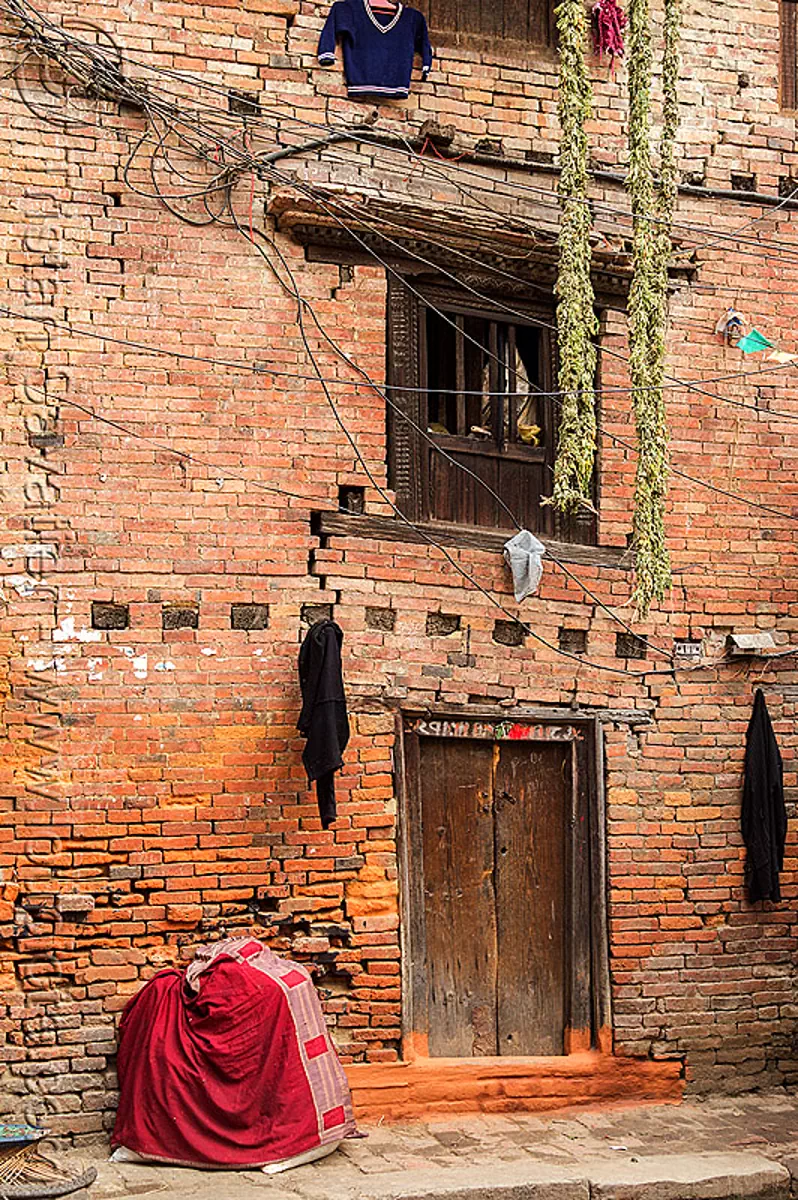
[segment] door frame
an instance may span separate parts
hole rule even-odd
[[[612,1048],[608,942],[605,823],[603,779],[603,734],[600,722],[594,715],[493,711],[422,711],[405,709],[396,715],[395,781],[398,804],[398,859],[399,869],[403,1058],[407,1061],[428,1057],[429,1019],[427,1009],[426,951],[423,865],[421,831],[420,740],[424,737],[448,737],[498,741],[553,742],[571,745],[571,809],[568,823],[571,833],[566,849],[567,921],[564,1055],[595,1049],[608,1053]]]

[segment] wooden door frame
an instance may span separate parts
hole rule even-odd
[[[428,1032],[423,863],[421,837],[420,741],[422,737],[456,737],[495,741],[509,740],[507,726],[525,726],[529,732],[521,741],[570,743],[572,772],[571,807],[568,821],[572,832],[567,849],[568,916],[566,1020],[564,1054],[596,1049],[609,1053],[612,1047],[608,949],[605,828],[603,777],[603,734],[599,720],[593,715],[487,712],[448,711],[431,713],[406,709],[396,715],[395,781],[398,804],[398,858],[399,866],[403,1057],[406,1061],[428,1057]]]

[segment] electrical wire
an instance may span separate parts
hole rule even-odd
[[[148,193],[142,193],[139,188],[139,194],[149,195],[152,198],[157,198],[167,205],[173,213],[183,219],[187,220],[191,223],[198,224],[204,224],[209,223],[209,220],[214,219],[213,217],[206,219],[201,222],[195,222],[184,213],[180,213],[171,208],[166,197],[161,190],[156,189],[156,194]],[[226,184],[226,178],[220,178],[206,190],[204,188],[202,192],[192,193],[198,195],[204,195],[208,192],[217,192]],[[756,411],[760,416],[763,411],[756,406],[745,406],[739,402],[731,401],[727,401],[727,397],[713,396],[712,398],[722,402],[728,402],[738,407],[747,407],[752,411]],[[698,390],[698,385],[687,381],[678,380],[673,377],[669,377],[671,380],[671,385],[678,387],[688,387],[692,390]],[[787,419],[796,419],[796,414],[781,414]],[[609,352],[607,348],[599,346],[598,349],[605,353]],[[782,204],[785,204],[789,201],[790,197],[786,197],[782,200]],[[115,50],[115,57],[119,59],[120,55],[119,52]],[[459,256],[464,257],[463,253],[460,251],[455,251]],[[767,410],[771,415],[775,415],[772,409]],[[550,328],[555,328],[549,322],[548,324]],[[750,374],[750,372],[744,372],[740,375]],[[137,145],[136,150],[141,144],[141,140]],[[160,140],[161,144],[163,143],[163,135]],[[199,147],[195,146],[194,149],[199,151]],[[90,47],[94,50],[99,49],[96,47]],[[603,389],[596,389],[597,393]],[[134,155],[130,157],[134,157],[136,151],[134,148]],[[472,260],[475,261],[479,261],[482,266],[481,260]],[[618,355],[619,357],[623,358],[626,356]],[[158,68],[151,68],[154,70],[158,70]],[[85,47],[85,43],[81,43]],[[515,310],[507,310],[511,312]],[[619,352],[615,352],[617,356]],[[330,127],[322,127],[325,128],[332,128]],[[748,223],[750,226],[751,222]]]
[[[723,489],[717,489],[712,485],[707,485],[713,487],[713,490],[718,491],[722,494],[732,498],[738,498],[735,493],[729,492]],[[683,472],[674,472],[680,474],[685,478],[692,479],[692,477]],[[771,512],[777,515],[785,515],[783,514],[779,514],[778,510],[770,509]],[[684,381],[675,381],[678,387]],[[741,407],[754,407],[752,406],[738,405]],[[175,214],[183,217],[185,216],[182,214]],[[744,374],[750,374],[748,371]],[[758,412],[762,411],[757,409],[756,411]],[[784,414],[787,415],[792,416],[792,414]],[[719,400],[724,398],[718,397]],[[706,481],[698,481],[704,483]],[[784,201],[786,202],[787,197]]]
[[[562,650],[543,637],[503,605],[456,561],[446,548],[436,541],[428,532],[405,517],[374,477],[338,412],[335,402],[330,398],[332,408],[339,423],[372,485],[394,512],[397,517],[432,547],[439,551],[456,571],[513,622],[521,626],[529,636],[557,654],[598,670],[629,676],[640,677],[660,673],[655,671],[633,671],[600,663],[577,654]],[[53,399],[56,406],[67,405],[131,438],[143,441],[162,451],[170,453],[184,461],[206,466],[214,472],[219,469],[217,465],[199,456],[140,433],[71,398],[59,396]],[[301,495],[273,485],[268,485],[234,473],[225,468],[223,478],[241,481],[248,487],[302,501],[307,507],[315,502],[312,497]],[[31,390],[47,396],[46,389],[32,387]],[[348,512],[344,507],[339,507],[328,511]],[[309,357],[313,360],[313,353],[308,344]]]
[[[788,243],[770,241],[765,245],[760,239],[739,237],[733,229],[723,234],[708,227],[691,225],[676,219],[672,227],[677,230],[686,229],[689,236],[680,238],[679,250],[693,253],[705,248],[704,238],[708,248],[713,248],[718,241],[733,243],[743,257],[760,259],[763,250],[768,254],[779,254],[782,260],[798,265],[798,249]],[[430,164],[426,156],[419,154],[406,139],[399,137],[399,142],[406,142],[406,149],[364,137],[360,140],[376,151],[403,153],[424,162],[424,169],[482,207],[485,201],[444,171],[436,171],[437,163]],[[553,189],[538,188],[513,180],[495,180],[490,181],[511,193],[534,193],[539,207],[559,213],[560,204]],[[629,209],[611,205],[591,197],[569,197],[583,204],[588,204],[594,213],[631,221],[632,215]],[[338,161],[343,164],[364,166],[363,158],[353,151],[337,150],[325,156],[325,161]],[[797,190],[778,205],[767,209],[758,217],[745,224],[746,229],[756,221],[766,220],[784,204],[793,202],[798,195]],[[513,212],[512,220],[538,233],[538,226],[522,214]],[[652,214],[641,214],[641,219],[654,225],[663,219]],[[441,165],[462,168],[462,164],[448,158],[440,159]],[[484,183],[484,177],[479,172],[467,171],[470,175]],[[493,212],[506,218],[507,214],[491,206]],[[683,246],[684,240],[695,243],[692,247]],[[376,164],[369,161],[369,165],[379,170]],[[528,165],[518,163],[519,169]]]
[[[556,333],[557,329],[556,324],[532,317],[529,314],[506,305],[488,296],[459,279],[438,264],[431,261],[424,256],[394,241],[383,232],[382,224],[396,225],[390,220],[384,222],[381,216],[379,226],[368,224],[369,229],[391,245],[411,257],[434,269],[456,283],[459,287],[472,293],[479,299],[497,309],[522,320]],[[677,378],[669,374],[667,378],[670,382],[662,386],[682,390],[690,390],[721,403],[755,412],[761,415],[779,416],[787,420],[798,421],[798,414],[770,409],[764,410],[755,405],[751,405],[706,391],[702,385],[707,381],[688,381]],[[358,238],[359,245],[375,257],[388,273],[395,277],[429,308],[439,316],[443,315],[440,310],[433,305],[398,272],[380,257],[366,242]],[[450,246],[449,251],[487,269],[496,274],[518,282],[524,282],[509,273],[475,258],[456,248]],[[762,368],[756,374],[796,369],[793,363],[775,365],[770,368]],[[619,359],[625,363],[629,361],[627,356],[597,344],[596,349]],[[565,395],[562,391],[556,392],[546,392],[536,388],[534,393],[540,397],[552,397]],[[299,190],[305,190],[302,186],[281,173],[281,179]],[[599,395],[614,389],[592,389],[592,394]],[[331,198],[332,204],[337,207],[343,207],[338,198]],[[624,393],[648,389],[638,388],[621,389]],[[520,394],[503,392],[495,393],[482,393],[483,394],[497,395]],[[350,225],[346,225],[347,232],[356,237]],[[318,195],[314,192],[309,192],[318,203]],[[351,206],[343,205],[348,211],[353,212]],[[356,216],[357,220],[364,221],[364,217]],[[584,394],[584,390],[580,390],[577,394]],[[746,371],[744,375],[755,373]],[[724,381],[721,376],[717,381]],[[466,394],[458,390],[458,394]]]
[[[51,317],[38,317],[0,304],[0,315],[52,326],[81,336],[118,344],[148,354],[204,363],[243,373],[252,373],[300,381],[316,382],[317,376],[270,367],[262,363],[227,359],[164,348],[80,326]],[[437,388],[392,384],[387,385],[395,393],[495,396],[528,396],[527,390],[499,391]],[[695,386],[754,378],[796,370],[796,364],[789,363],[715,376],[693,382]],[[788,420],[795,419],[796,414],[731,401],[718,395],[717,400],[746,408],[763,417],[770,416]],[[641,389],[620,386],[592,389],[591,393],[600,396],[617,394],[626,395]],[[327,376],[326,380],[330,385],[352,387],[368,386],[344,378]],[[556,390],[542,390],[534,394],[540,399],[561,397],[565,392]],[[673,390],[685,390],[689,384],[685,382],[663,385]]]
[[[157,160],[158,152],[162,147],[165,140],[166,136],[168,136],[168,129],[162,135],[159,143],[151,159],[151,165]],[[160,199],[166,202],[163,196],[158,188],[155,180],[154,171],[150,173],[152,173],[153,182],[156,187],[156,191],[157,191]],[[321,373],[319,371],[319,381],[323,384],[321,385],[325,387],[324,380],[321,376]],[[183,219],[187,219],[185,215],[178,212],[176,212],[175,215],[179,216]],[[722,491],[722,495],[723,494],[730,496],[734,496],[734,494],[729,492]],[[304,327],[302,327],[302,332],[303,340],[307,341],[304,330]],[[503,505],[503,503],[498,496],[493,493],[498,502]],[[203,194],[207,194],[208,189],[203,189]],[[142,144],[141,140],[137,145],[136,149]],[[306,348],[309,352],[309,346],[306,342]],[[682,472],[682,474],[687,478],[691,478]],[[173,168],[173,164],[170,163],[170,168],[174,169]],[[254,245],[254,237],[251,237],[251,239]],[[219,190],[218,186],[212,190]],[[364,469],[366,466],[365,461],[363,463]],[[252,223],[250,220],[250,228],[252,228]],[[286,263],[286,267],[290,272],[290,268],[288,268]],[[301,304],[300,306],[300,316],[301,314]],[[314,360],[314,367],[316,367],[316,364]],[[770,510],[774,512],[777,512],[777,510]],[[198,149],[195,146],[194,149]],[[186,198],[184,196],[180,198]],[[207,223],[206,221],[201,223]],[[450,460],[454,462],[456,460]],[[720,490],[719,488],[714,490]],[[331,400],[331,397],[328,398]],[[135,149],[134,154],[135,156]],[[257,248],[260,249],[260,247]],[[299,295],[298,298],[299,301]]]
[[[182,72],[156,65],[115,50],[117,59],[152,74],[210,92],[229,101],[229,90],[189,72]],[[3,0],[3,5],[29,29],[29,36],[36,37],[37,32],[30,18],[24,15],[26,9],[32,12],[40,23],[51,30],[53,35],[73,44],[85,52],[87,45],[84,40],[72,38],[64,28],[50,21],[27,0]],[[282,126],[286,124],[319,131],[338,131],[335,126],[299,117],[294,113],[263,106],[258,99],[259,113],[246,114],[245,120],[251,125],[265,124],[267,119],[275,120]],[[430,163],[404,138],[397,134],[392,135],[402,144],[394,145],[360,134],[355,140],[375,151],[403,154],[421,162],[426,170]],[[497,180],[498,184],[519,192],[540,195],[554,209],[560,205],[551,189],[542,188],[516,180]],[[710,237],[714,242],[721,238],[738,241],[742,240],[734,230],[724,234],[708,227],[696,226],[676,221],[674,227]],[[592,199],[579,198],[596,209],[631,220],[631,211]],[[483,182],[483,176],[456,159],[441,156],[438,162]],[[745,223],[741,230],[748,228],[757,221],[765,219],[791,202],[798,193],[797,189],[759,217]],[[233,115],[217,107],[205,106],[217,119],[230,121]],[[654,214],[641,214],[641,218],[656,223],[662,219]],[[90,46],[97,56],[103,57],[109,53],[101,47]],[[518,161],[518,169],[529,170],[529,164]],[[794,247],[784,245],[788,253],[798,253]],[[760,248],[761,242],[755,241],[750,244]]]
[[[171,443],[166,443],[139,432],[113,418],[108,417],[70,397],[60,396],[52,397],[54,406],[66,405],[76,409],[98,422],[108,426],[128,437],[146,442],[154,448],[172,454],[183,461],[207,467],[216,477],[224,482],[231,480],[244,483],[247,487],[286,498],[299,500],[308,508],[318,503],[329,502],[329,496],[315,497],[294,492],[278,486],[265,484],[248,476],[239,475],[227,468],[223,468],[224,474],[219,476],[219,465],[199,455],[179,449]],[[26,385],[29,390],[47,397],[51,394],[44,388]],[[348,513],[350,509],[340,506],[327,510]]]
[[[468,475],[494,499],[510,517],[518,530],[522,528],[521,523],[497,493],[482,478],[451,456],[414,421],[391,401],[389,396],[375,383],[364,369],[353,361],[323,327],[313,306],[300,294],[294,273],[290,273],[298,304],[307,309],[319,332],[335,352],[340,355],[351,368],[357,371],[385,402],[409,423],[414,430],[424,436],[434,450],[441,454],[445,460]],[[568,578],[579,586],[588,597],[627,632],[636,636],[632,627],[607,606],[588,586],[571,571],[548,546],[547,555]],[[240,224],[236,218],[231,199],[231,212],[239,232],[260,252],[274,273],[274,265],[263,252],[262,248],[256,241],[251,218],[249,234]],[[640,642],[673,662],[673,652],[641,636]],[[339,424],[345,432],[350,443],[354,446],[354,439],[343,423],[331,397],[324,391]],[[290,272],[285,259],[274,241],[259,230],[259,236],[268,242],[273,252],[278,254],[286,270]],[[358,452],[359,460],[366,470],[365,461]],[[388,500],[396,513],[400,511],[392,501]],[[370,482],[375,486],[373,475],[369,473]],[[307,349],[307,340],[303,337]]]
[[[631,627],[624,622],[621,618],[600,600],[585,583],[572,572],[565,565],[551,550],[547,549],[547,554],[550,559],[597,604],[615,621],[620,624],[630,633],[634,632]],[[697,480],[693,477],[672,467],[674,473],[690,481],[699,483],[703,486],[710,488],[713,491],[732,499],[742,499],[735,493],[733,493],[702,480]],[[38,320],[45,324],[56,324],[72,333],[78,332],[78,335],[89,331],[77,331],[67,323],[55,322],[50,319],[44,318],[35,318],[28,316],[27,319]],[[264,490],[271,491],[282,492],[306,503],[310,502],[311,498],[306,496],[293,493],[286,493],[284,489],[280,489],[270,488],[262,484],[256,485]],[[772,509],[768,506],[764,506],[752,501],[748,501],[750,504],[776,516],[787,517],[793,519],[790,514],[786,514],[779,510]],[[415,531],[423,535],[430,544],[437,546],[433,539],[429,538],[421,527],[413,525],[402,513],[402,519],[406,524],[411,525]],[[652,648],[672,659],[672,653],[666,650],[647,639],[641,638],[640,640]],[[173,451],[183,456],[192,459],[193,461],[203,463],[202,459],[195,455],[188,455],[184,452]],[[612,437],[619,443],[629,449],[634,449],[631,445],[613,435],[606,435]],[[513,620],[519,620],[511,612],[502,606],[501,607],[503,613]],[[176,353],[181,357],[180,352],[168,351],[163,351],[164,354],[172,355]],[[92,416],[96,415],[93,410],[83,408],[87,413]],[[101,338],[105,335],[91,333],[88,335]],[[63,401],[66,403],[73,403],[75,407],[82,407],[73,401]],[[152,347],[143,347],[148,353],[153,351]],[[393,507],[398,514],[399,510],[395,508],[391,500],[386,501]],[[551,648],[559,652],[559,648],[549,644]],[[449,557],[442,547],[440,547],[442,553],[447,557]],[[317,374],[316,379],[321,382],[324,377],[322,375],[321,380]],[[137,436],[131,431],[125,430],[132,436]],[[331,403],[331,398],[327,400],[334,408],[334,401]],[[174,449],[162,445],[161,449]],[[137,348],[139,348],[139,343],[131,343]],[[379,486],[375,483],[373,486],[379,491]],[[582,656],[571,656],[578,657],[579,661],[583,661]],[[109,338],[109,340],[117,341],[120,339]],[[372,383],[369,383],[370,388],[376,386]],[[98,416],[97,419],[109,420]],[[10,310],[4,310],[0,309],[0,311],[10,312]],[[454,569],[462,571],[459,566]],[[643,674],[640,672],[633,672],[633,674]],[[213,464],[207,463],[204,465],[213,466]],[[229,472],[227,472],[228,476],[233,478]],[[24,315],[14,313],[15,316]],[[475,581],[475,586],[480,586]],[[651,672],[644,672],[648,674]]]
[[[713,490],[718,491],[722,494],[732,498],[744,499],[740,497],[737,497],[736,493],[729,492],[723,489],[718,489],[711,485],[706,484],[705,481],[695,480],[693,481],[703,483],[707,486],[711,486]],[[696,385],[685,384],[685,381],[674,381],[681,386],[687,386],[692,388],[696,390]],[[776,515],[788,515],[782,513],[778,510],[767,508],[764,511],[768,511]],[[674,472],[680,474],[684,477],[688,479],[693,479],[693,477],[688,475],[684,472]],[[184,214],[176,213],[176,215],[181,216],[184,220]],[[627,444],[619,440],[621,439],[615,439],[623,445]],[[712,397],[720,400],[725,399],[722,397]],[[496,498],[499,502],[503,504],[503,502],[497,496]],[[137,146],[141,146],[141,140],[137,145]],[[160,195],[159,193],[159,198],[164,198]],[[213,190],[219,190],[218,187]],[[762,410],[755,410],[759,412]],[[747,407],[753,407],[751,406],[744,406]],[[288,182],[293,182],[292,180]],[[789,415],[792,416],[792,414]]]
[[[307,355],[313,366],[335,418],[348,440],[370,482],[398,517],[445,557],[452,567],[476,587],[494,604],[512,620],[519,620],[465,571],[448,551],[437,543],[427,532],[409,521],[376,480],[351,433],[344,422],[323,377],[306,333],[304,322],[304,312],[305,302],[301,296],[294,276],[284,256],[277,246],[272,244],[287,274],[296,297],[298,326]],[[581,657],[562,650],[539,635],[526,624],[522,623],[527,633],[554,652],[581,663],[586,661]],[[636,675],[642,672],[630,672],[600,664],[595,664],[596,668],[617,673]],[[140,137],[128,163],[128,169],[145,139]],[[228,193],[231,213],[240,232],[244,232],[237,219],[230,198],[232,187]],[[512,515],[500,497],[493,493],[497,501]],[[250,241],[262,253],[262,249],[251,235]],[[162,140],[156,148],[156,155],[162,144]],[[151,176],[157,189],[154,172]]]
[[[38,317],[13,310],[5,306],[0,306],[0,314],[15,318],[65,330],[76,336],[84,336],[128,346],[148,354],[200,361],[222,365],[245,368],[259,374],[271,374],[270,370],[257,364],[247,364],[234,361],[221,360],[179,351],[164,349],[103,333],[99,333],[48,317]],[[762,504],[747,497],[718,487],[701,478],[682,471],[671,465],[671,472],[689,481],[747,506],[787,520],[798,521],[798,516]],[[615,443],[634,453],[635,446],[607,430],[604,426],[599,426],[601,433]],[[321,383],[318,375],[310,377]],[[326,379],[322,376],[326,386]]]
[[[372,485],[379,489],[385,500],[392,505],[397,516],[406,521],[407,519],[393,503],[384,491],[380,487],[370,470],[365,460],[362,456],[357,448],[353,438],[344,424],[329,392],[327,391],[325,382],[318,368],[315,358],[308,342],[304,327],[304,323],[302,319],[303,315],[303,304],[304,304],[296,286],[296,282],[283,256],[281,255],[284,267],[288,272],[294,288],[297,294],[297,300],[299,305],[298,316],[300,324],[300,328],[304,343],[305,343],[306,351],[314,366],[319,376],[319,380],[329,400],[334,413],[342,428],[346,434],[358,456],[362,466],[370,478]],[[463,574],[465,578],[471,578],[466,572],[465,574],[451,555],[441,547],[438,547],[438,544],[423,531],[420,531],[429,543],[439,549],[453,566]],[[138,140],[128,161],[127,167],[128,171],[135,158],[136,154],[147,138],[147,134],[145,130],[145,135]],[[530,633],[540,641],[554,651],[560,654],[565,653],[557,647],[536,635],[529,627],[525,627],[529,633]],[[493,489],[488,489],[499,504],[500,504],[516,523],[517,527],[520,527],[510,511],[498,495],[491,490]],[[157,141],[154,153],[155,158],[163,145],[166,134],[163,134]],[[604,608],[606,612],[616,620],[621,620],[596,597],[596,601]],[[160,199],[165,199],[160,194],[153,170],[151,170],[151,177]],[[561,564],[558,563],[567,574],[576,582],[576,576]],[[484,481],[480,480],[479,477],[465,468],[473,477],[476,481],[484,486]],[[458,466],[462,465],[458,463],[443,451],[442,451],[452,464]],[[250,239],[256,248],[260,249],[254,239],[254,235],[250,234]],[[241,227],[234,214],[233,215],[240,232],[244,233],[245,231]],[[515,619],[511,613],[502,606],[500,606],[502,610],[513,619]],[[569,656],[580,662],[584,661],[580,656],[572,655]],[[666,654],[669,659],[672,657],[668,651],[660,651]],[[441,450],[431,439],[429,439],[436,449]],[[626,623],[621,621],[621,624],[631,632]],[[181,217],[185,217],[185,215],[178,212],[174,214]],[[611,668],[612,671],[617,673],[618,668]],[[251,214],[250,217],[250,229],[252,229],[252,225]],[[489,594],[483,589],[486,596]],[[480,586],[474,581],[475,586]],[[426,432],[420,429],[420,432],[424,433]],[[196,222],[190,221],[190,223],[198,223]],[[414,525],[413,529],[418,529]],[[233,212],[232,208],[232,203],[231,206],[231,212]],[[254,173],[253,175],[253,184],[254,182]],[[252,191],[250,194],[252,199]],[[420,427],[416,426],[417,430]],[[277,252],[280,253],[278,248]],[[197,146],[195,149],[199,149]]]
[[[199,222],[191,219],[185,214],[180,213],[169,205],[168,201],[162,192],[156,188],[156,196],[150,194],[150,198],[158,198],[176,215],[192,224],[207,224],[213,217]],[[715,396],[709,397],[715,399],[721,402],[726,402],[738,408],[746,408],[761,415],[762,410],[755,406],[744,405],[742,402],[732,401],[725,397]],[[674,386],[687,387],[695,391],[700,391],[698,385],[687,381],[677,380],[672,376],[668,376]],[[553,330],[555,327],[552,323],[548,323],[533,320],[533,322],[549,328]],[[476,260],[471,256],[466,256],[460,251],[455,251],[459,256],[468,258],[481,264],[481,260]],[[780,414],[790,421],[798,418],[795,414],[786,414]],[[607,353],[613,353],[606,347],[598,346],[597,348],[602,352]],[[618,352],[614,352],[615,356],[620,358],[625,361],[627,357]],[[516,315],[524,315],[516,313],[518,311],[505,306],[506,310]],[[214,186],[209,190],[216,191],[224,184],[220,183]],[[384,232],[380,229],[375,230],[381,236],[385,237]],[[470,289],[477,295],[485,299],[476,289]],[[444,313],[439,314],[451,324],[450,320]],[[295,186],[297,186],[295,179],[286,181]],[[789,201],[790,197],[785,197],[781,204],[785,204]],[[769,415],[775,415],[772,409],[768,409]],[[134,155],[141,143],[142,142],[138,142]],[[506,271],[501,273],[507,275]],[[148,194],[139,192],[139,194]],[[428,262],[425,258],[423,261]]]
[[[454,556],[423,527],[410,520],[397,505],[376,478],[350,430],[344,421],[320,370],[305,327],[304,315],[305,303],[299,290],[293,271],[276,242],[270,241],[270,247],[277,256],[290,281],[295,294],[298,326],[307,357],[318,373],[318,379],[334,417],[357,459],[370,484],[399,520],[440,553],[453,569],[495,607],[511,620],[521,626],[525,632],[541,645],[558,655],[602,671],[629,676],[641,676],[648,673],[612,667],[563,650],[537,632],[504,605],[486,588],[458,563]],[[272,271],[273,266],[254,237],[251,244],[260,252]]]
[[[750,506],[755,506],[771,514],[783,517],[790,520],[798,521],[798,516],[758,503],[731,491],[723,489],[675,468],[671,467],[673,473],[706,487],[714,492],[739,501]],[[395,275],[405,286],[410,286],[396,270],[386,262],[362,239],[349,228],[348,231],[368,253],[372,255],[388,273]],[[634,451],[636,447],[608,431],[601,423],[597,423],[597,429],[617,444]],[[704,394],[716,399],[712,393],[706,392],[698,386],[689,384],[684,381],[679,381],[691,390]],[[511,309],[503,305],[498,305],[505,311],[515,314],[516,310]],[[411,286],[410,290],[423,300],[425,298]],[[418,255],[413,252],[412,256],[426,262],[423,256]],[[628,356],[621,356],[624,361],[628,361]],[[487,300],[481,293],[476,292],[477,295]],[[393,240],[381,234],[390,242]],[[440,310],[433,307],[433,311],[440,312]],[[549,323],[542,322],[545,327]],[[550,327],[556,330],[556,325]],[[496,358],[495,354],[490,356]],[[477,289],[468,289],[474,291]]]

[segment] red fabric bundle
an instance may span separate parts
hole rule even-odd
[[[312,980],[303,967],[279,958],[255,939],[243,938],[202,948],[186,973],[168,969],[155,976],[127,1005],[120,1025],[118,1061],[120,1100],[112,1143],[160,1161],[204,1166],[265,1166],[356,1134],[347,1081],[329,1036]]]
[[[624,32],[628,22],[626,14],[620,7],[616,0],[597,0],[592,9],[592,20],[594,51],[599,58],[609,55],[614,70],[615,59],[623,56],[625,48]]]

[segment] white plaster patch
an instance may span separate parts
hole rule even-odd
[[[143,718],[141,714],[135,714],[133,720],[134,718],[134,722],[141,722]]]
[[[57,642],[77,641],[82,642],[97,642],[101,640],[101,632],[88,629],[85,625],[79,630],[75,629],[75,617],[65,617],[60,626],[52,631],[52,641]]]
[[[254,656],[261,657],[263,652],[262,647],[257,649],[253,651]]]
[[[28,668],[38,672],[53,670],[57,672],[63,672],[67,670],[64,658],[58,657],[54,657],[51,659],[40,658],[28,660]]]
[[[4,582],[12,586],[19,596],[23,598],[27,598],[33,594],[39,586],[44,586],[37,580],[27,575],[12,575],[6,577]]]
[[[136,678],[143,679],[147,677],[148,671],[148,656],[146,654],[137,656],[132,659],[133,670]]]
[[[135,655],[135,650],[131,647],[123,646],[118,647],[127,658],[132,659]]]
[[[201,653],[206,656],[215,656],[218,652],[212,648],[207,647],[201,649]]]
[[[89,658],[87,662],[88,670],[88,677],[89,681],[101,681],[103,676],[100,669],[103,663],[103,658]]]
[[[164,660],[156,663],[154,669],[161,672],[168,671],[174,671],[176,667],[174,662],[170,660]]]
[[[11,561],[18,559],[41,559],[48,558],[53,560],[57,558],[57,545],[53,543],[35,543],[12,544],[4,546],[0,552],[4,560]]]

